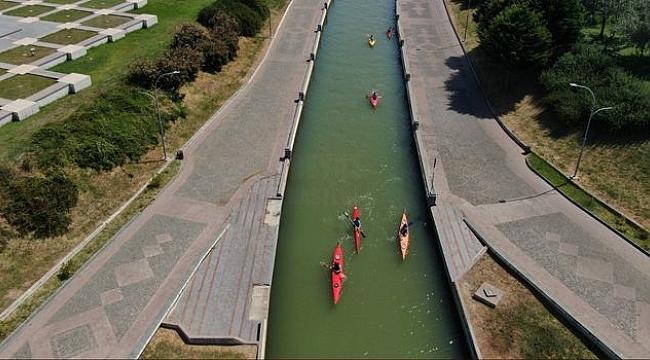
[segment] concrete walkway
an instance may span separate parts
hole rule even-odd
[[[421,149],[427,184],[434,183],[438,206],[431,208],[438,228],[451,234],[454,227],[467,244],[472,244],[465,227],[442,215],[454,213],[447,208],[453,207],[493,252],[529,281],[537,290],[571,319],[589,336],[597,339],[607,355],[625,358],[649,358],[650,351],[650,258],[575,206],[534,175],[525,164],[521,149],[505,134],[491,114],[473,77],[458,38],[451,25],[442,0],[399,0],[399,19],[404,50],[410,70],[411,97],[415,104],[415,119],[420,123],[416,133]],[[454,268],[462,270],[466,262]],[[449,251],[445,256],[449,265]],[[478,251],[474,245],[472,255]],[[463,274],[453,273],[454,278]]]
[[[183,150],[185,156],[180,174],[158,197],[154,203],[130,223],[65,285],[0,345],[0,358],[134,358],[138,356],[177,300],[181,291],[205,258],[211,266],[210,285],[205,287],[203,296],[216,296],[216,301],[188,304],[179,299],[183,311],[171,316],[175,319],[188,319],[187,329],[199,339],[209,329],[216,330],[208,336],[255,344],[260,337],[258,326],[266,316],[263,287],[254,289],[254,285],[269,284],[272,274],[280,212],[277,201],[268,198],[276,195],[284,147],[290,132],[293,113],[306,70],[323,4],[320,0],[305,0],[291,4],[265,58],[249,81],[209,122]],[[196,291],[197,285],[187,284],[188,291]]]

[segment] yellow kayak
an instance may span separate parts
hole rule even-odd
[[[376,40],[373,38],[369,38],[368,41],[368,43],[370,47],[374,47],[376,43]]]

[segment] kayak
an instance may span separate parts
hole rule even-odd
[[[376,40],[373,38],[369,38],[368,41],[368,43],[370,47],[374,47],[376,43]]]
[[[410,234],[407,217],[404,211],[398,229],[398,234],[401,252],[403,260],[406,258],[408,251],[410,240]]]
[[[387,34],[388,39],[392,39],[393,34],[391,29],[388,29],[386,34]]]
[[[331,269],[332,283],[333,300],[335,305],[337,304],[340,298],[342,290],[343,280],[345,276],[343,272],[343,252],[340,243],[337,242],[337,244],[334,250]]]
[[[361,221],[359,215],[359,210],[357,206],[355,205],[353,209],[352,215],[352,219],[354,228],[354,233],[355,245],[357,254],[358,254],[360,250],[361,230]],[[358,218],[358,227],[355,222]]]
[[[379,100],[379,96],[378,96],[374,98],[372,97],[374,96],[370,95],[368,96],[371,106],[374,108],[376,108],[378,105]]]

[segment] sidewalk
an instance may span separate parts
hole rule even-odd
[[[230,99],[183,151],[185,156],[180,174],[158,197],[155,202],[124,228],[62,288],[0,345],[0,358],[136,358],[167,314],[184,286],[208,251],[215,246],[219,272],[228,264],[243,264],[237,285],[242,294],[223,293],[218,314],[238,314],[231,327],[218,336],[255,342],[259,314],[251,320],[246,314],[255,282],[266,282],[271,278],[279,216],[276,202],[267,200],[270,192],[275,195],[283,151],[291,126],[291,117],[304,75],[317,23],[322,13],[322,1],[309,0],[291,3],[264,59],[249,82]],[[252,216],[246,217],[249,201],[256,201]],[[245,247],[237,242],[245,238],[249,243]],[[256,267],[250,266],[252,262],[264,265]],[[262,214],[266,221],[257,221]],[[267,236],[253,236],[261,232]]]
[[[449,215],[451,206],[473,228],[490,250],[528,280],[550,303],[562,311],[588,336],[597,339],[607,355],[625,358],[647,358],[650,354],[650,258],[571,203],[528,169],[521,149],[505,134],[491,114],[473,77],[458,38],[452,27],[442,0],[399,0],[399,23],[410,74],[411,97],[415,105],[414,118],[420,123],[415,133],[424,155],[425,183],[434,183],[438,203]],[[443,225],[438,223],[442,213],[439,209],[433,212],[437,228],[452,229],[447,219]],[[463,224],[455,224],[460,228],[468,228]],[[467,232],[456,230],[459,235]]]

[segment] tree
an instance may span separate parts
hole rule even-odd
[[[542,0],[542,1],[531,2],[531,6],[543,14],[548,29],[552,36],[555,55],[560,55],[568,50],[580,39],[583,20],[584,9],[578,0]]]
[[[47,175],[21,176],[14,174],[7,175],[7,169],[3,169],[5,175],[0,183],[0,215],[23,236],[32,233],[35,238],[43,238],[61,235],[65,233],[71,223],[69,212],[76,205],[78,198],[78,188],[60,169]]]
[[[644,83],[621,69],[616,67],[614,59],[593,45],[580,45],[571,52],[561,56],[551,69],[542,73],[539,80],[546,90],[544,100],[547,105],[557,116],[558,120],[570,126],[582,125],[589,115],[593,101],[590,94],[585,91],[576,92],[568,84],[572,82],[588,86],[594,93],[598,107],[607,106],[613,106],[614,110],[599,113],[598,121],[592,125],[598,130],[617,133],[647,131],[650,121],[650,91]]]
[[[487,28],[479,34],[481,38],[481,44],[491,56],[512,66],[520,68],[531,68],[535,70],[542,69],[550,59],[552,51],[551,34],[545,26],[540,14],[523,5],[513,5],[499,12]]]
[[[618,32],[627,37],[628,42],[634,46],[639,54],[643,55],[650,41],[650,2],[645,0],[631,0],[616,22],[616,28]]]

